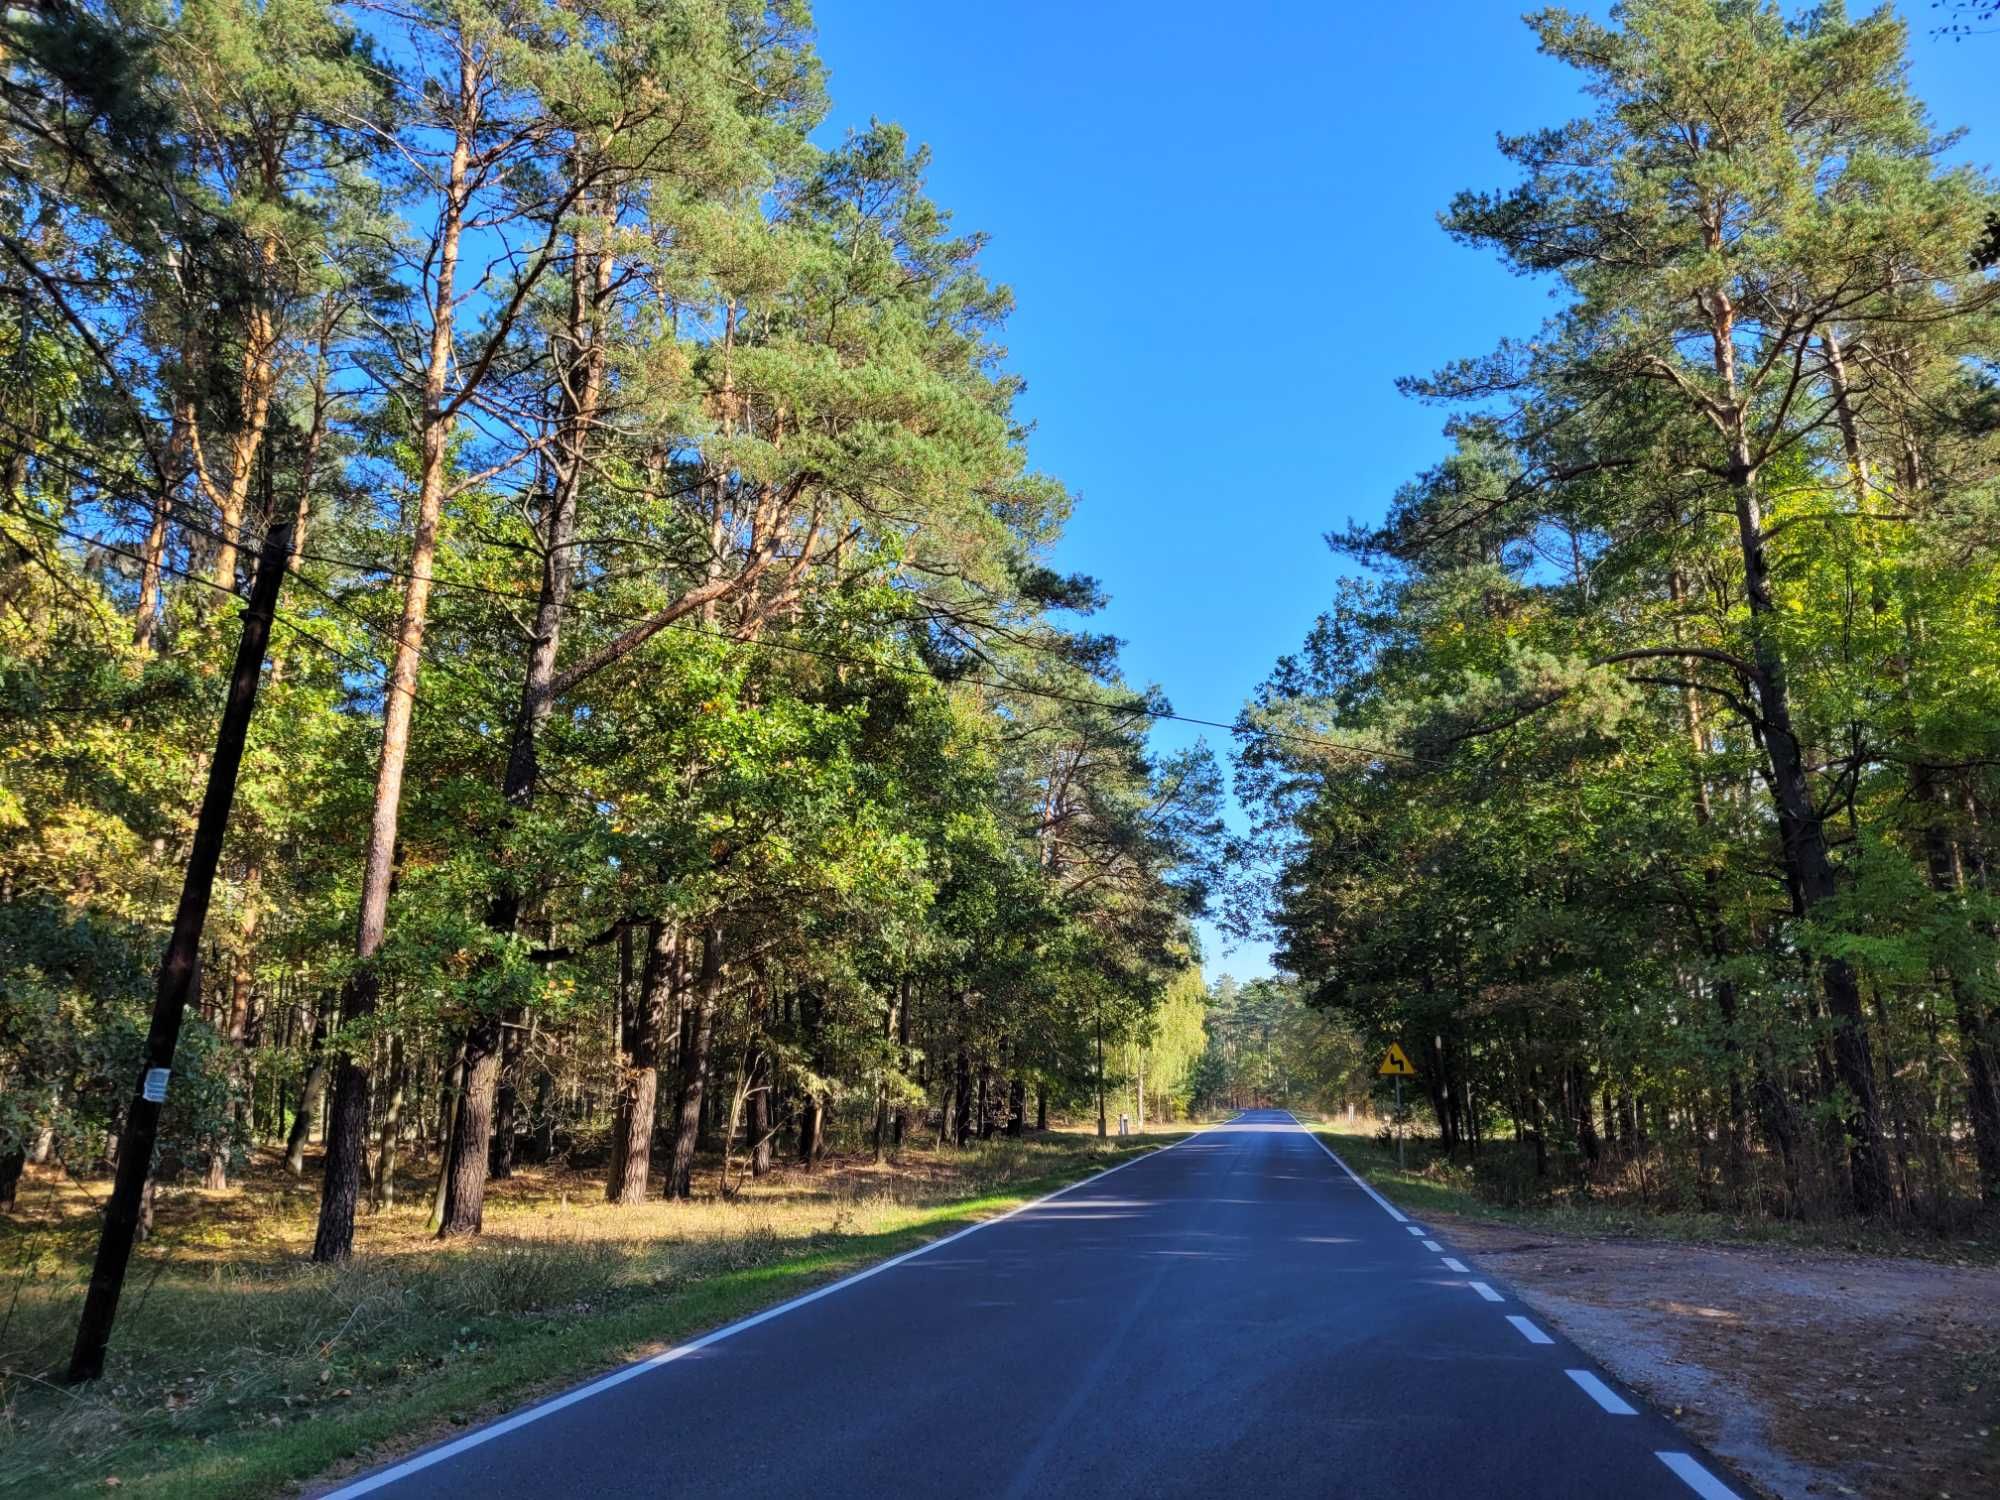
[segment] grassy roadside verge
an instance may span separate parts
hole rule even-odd
[[[117,1493],[150,1496],[250,1497],[279,1493],[338,1467],[357,1468],[564,1388],[992,1216],[1182,1137],[1179,1131],[1120,1142],[1068,1135],[922,1155],[909,1173],[860,1170],[792,1180],[737,1199],[617,1210],[572,1204],[554,1184],[492,1214],[483,1244],[439,1250],[419,1240],[413,1226],[395,1225],[347,1269],[301,1265],[287,1220],[272,1243],[203,1249],[194,1225],[149,1282],[139,1272],[108,1378],[80,1395],[43,1382],[16,1353],[45,1354],[75,1308],[54,1248],[18,1267],[0,1355],[0,1496]]]
[[[2000,1224],[1976,1234],[1948,1237],[1855,1220],[1785,1220],[1720,1212],[1663,1212],[1613,1200],[1595,1201],[1575,1194],[1524,1208],[1497,1204],[1477,1194],[1469,1168],[1444,1159],[1427,1139],[1415,1136],[1406,1142],[1406,1167],[1397,1168],[1395,1147],[1377,1142],[1374,1122],[1307,1119],[1305,1123],[1377,1190],[1412,1214],[1449,1214],[1527,1229],[1597,1238],[1642,1239],[1699,1244],[1754,1244],[1809,1251],[1838,1251],[1966,1265],[2000,1265]]]

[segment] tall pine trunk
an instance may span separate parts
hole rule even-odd
[[[502,1023],[499,1017],[481,1018],[466,1030],[464,1042],[463,1088],[455,1116],[444,1172],[444,1195],[437,1236],[444,1239],[483,1231],[483,1211],[497,1077],[501,1066]]]
[[[538,745],[557,698],[557,662],[563,621],[575,572],[576,527],[589,435],[596,421],[607,363],[599,314],[610,289],[615,263],[601,245],[587,245],[580,235],[572,239],[573,269],[554,447],[550,464],[553,480],[546,511],[537,612],[503,780],[502,794],[511,813],[532,807],[539,777]],[[452,1175],[458,1212],[447,1216],[443,1233],[459,1233],[457,1225],[479,1223],[488,1175],[511,1176],[518,1097],[518,1063],[525,1016],[511,1008],[495,1033],[503,1054],[491,1068],[474,1068],[468,1087],[475,1095],[465,1116],[498,1129],[496,1137],[455,1136]],[[521,893],[515,877],[503,865],[500,883],[487,912],[487,924],[497,933],[513,935],[521,916]],[[578,209],[597,235],[605,232],[593,217],[600,211],[586,199]],[[486,1023],[480,1023],[476,1048],[486,1044]],[[495,1093],[504,1078],[505,1092],[496,1109]],[[587,168],[571,163],[579,181]]]
[[[522,1011],[509,1011],[503,1031],[502,1050],[494,1128],[489,1155],[489,1177],[504,1180],[512,1177],[518,1141],[520,1110],[520,1076],[527,1037],[526,1018]]]
[[[228,443],[228,471],[219,487],[213,483],[201,466],[197,447],[197,469],[203,487],[218,509],[221,533],[214,558],[212,581],[219,590],[235,591],[242,534],[257,458],[263,444],[278,375],[279,340],[275,318],[268,303],[260,298],[252,300],[245,319],[245,337],[238,383],[238,423]],[[263,277],[267,282],[278,262],[279,246],[275,237],[267,234],[258,238],[257,252]]]
[[[377,1213],[392,1207],[395,1200],[394,1176],[397,1166],[407,1085],[407,1063],[401,1036],[391,1036],[389,1045],[390,1071],[388,1087],[388,1101],[384,1109],[378,1137],[376,1164],[372,1183],[371,1206]]]
[[[659,1028],[671,1002],[677,931],[666,923],[654,919],[647,927],[647,944],[636,999],[630,1009],[626,1030],[625,1065],[614,1123],[610,1177],[607,1183],[607,1198],[614,1203],[630,1205],[645,1202],[657,1105]]]
[[[384,941],[401,800],[448,471],[455,410],[445,397],[454,362],[455,287],[461,239],[470,196],[469,178],[474,137],[480,128],[481,77],[470,53],[462,50],[459,81],[460,114],[447,169],[437,245],[433,316],[418,418],[419,479],[416,516],[403,605],[384,698],[383,730],[364,861],[353,973],[343,986],[340,1010],[343,1024],[365,1022],[378,1007],[381,982],[375,959]],[[363,1050],[345,1041],[340,1047],[326,1153],[321,1207],[312,1258],[324,1264],[351,1256],[373,1080]]]
[[[897,1020],[897,1067],[906,1071],[909,1065],[911,1033],[911,1004],[913,988],[911,977],[905,975],[901,981]],[[899,1150],[904,1142],[908,1121],[908,1109],[906,1105],[899,1105],[894,1115],[892,1129],[892,1144]]]
[[[1746,410],[1739,398],[1735,364],[1735,312],[1726,292],[1718,287],[1708,294],[1715,319],[1712,356],[1730,413],[1728,479],[1733,500],[1750,618],[1753,676],[1770,779],[1787,868],[1793,876],[1804,917],[1812,921],[1837,899],[1838,885],[1822,817],[1812,797],[1805,756],[1793,724],[1787,664],[1776,637],[1778,623],[1755,464],[1748,435]],[[1891,1211],[1894,1205],[1867,1021],[1855,970],[1843,956],[1823,954],[1818,961],[1820,986],[1833,1022],[1834,1067],[1848,1097],[1845,1124],[1854,1207],[1864,1215]]]
[[[293,1176],[303,1175],[305,1150],[323,1103],[330,1072],[326,1044],[331,1008],[329,996],[320,996],[316,1004],[310,1044],[311,1056],[301,1087],[297,1111],[292,1120],[287,1140],[286,1165]]]
[[[689,1054],[683,1057],[677,1126],[666,1195],[683,1199],[690,1196],[692,1165],[701,1124],[709,1051],[720,984],[723,933],[719,924],[710,923],[704,932]]]
[[[768,1054],[760,1048],[754,1059],[747,1105],[752,1175],[761,1178],[769,1171],[772,1163],[772,1121],[770,1065]]]

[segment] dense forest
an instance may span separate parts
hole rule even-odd
[[[925,194],[926,154],[888,124],[817,145],[826,97],[801,3],[450,0],[391,8],[308,0],[56,0],[0,19],[0,1205],[33,1161],[99,1180],[116,1164],[143,1057],[162,945],[180,897],[252,592],[276,588],[256,695],[147,1184],[230,1184],[256,1146],[323,1181],[315,1259],[366,1254],[365,1223],[413,1159],[430,1164],[438,1236],[479,1233],[489,1182],[553,1157],[597,1162],[614,1204],[689,1193],[696,1154],[752,1176],[774,1161],[1045,1128],[1052,1110],[1103,1123],[1153,1058],[1153,1115],[1185,1108],[1207,1036],[1191,925],[1215,879],[1221,774],[1207,750],[1156,754],[1147,733],[1166,700],[1120,679],[1114,642],[1084,628],[1099,587],[1048,564],[1071,496],[1030,466],[1001,335],[1011,296],[980,273],[981,242]]]
[[[30,0],[0,7],[0,1493],[321,1494],[380,1485],[1214,1489],[1215,1455],[1295,1479],[1285,1446],[1241,1442],[1300,1404],[1342,1414],[1327,1470],[1361,1494],[1406,1478],[1409,1375],[1458,1414],[1530,1412],[1459,1454],[1467,1494],[1595,1484],[1626,1458],[1703,1494],[1987,1492],[2000,1253],[2000,182],[1912,77],[1912,24],[1932,89],[1999,45],[1996,1],[1638,0],[1509,16],[1565,102],[1504,123],[1483,184],[1449,196],[1482,123],[1423,117],[1445,79],[1516,82],[1486,55],[1494,16],[1456,15],[1457,36],[1369,8],[1004,17],[1018,56],[982,58],[939,90],[939,42],[999,46],[999,22],[848,9],[825,50],[876,69],[850,99],[824,58],[810,0]],[[1391,64],[1337,99],[1267,105],[1283,45],[1331,81],[1381,47]],[[1248,1374],[1288,1410],[1186,1424],[1184,1395]],[[1134,135],[1155,98],[1188,103],[1208,177]],[[1058,26],[1126,28],[1131,54],[1112,89],[1089,46],[1050,69]],[[814,1411],[715,1438],[774,1369]],[[1262,291],[1261,318],[1214,323],[1217,288]],[[1425,202],[1353,206],[1390,173]]]
[[[1606,23],[1554,10],[1529,18],[1544,52],[1575,69],[1591,112],[1499,143],[1513,180],[1451,201],[1444,231],[1554,292],[1544,326],[1404,385],[1447,411],[1443,460],[1328,540],[1348,577],[1297,653],[1282,658],[1236,723],[1235,788],[1249,825],[1225,831],[1222,769],[1207,749],[1159,750],[1166,695],[1124,679],[1096,580],[1054,566],[1072,494],[1034,466],[1004,333],[1013,298],[926,186],[928,152],[886,122],[835,140],[808,7],[732,0],[48,0],[0,19],[0,1209],[30,1180],[91,1185],[143,1237],[162,1192],[240,1186],[254,1161],[316,1187],[315,1263],[366,1260],[369,1222],[419,1183],[437,1239],[479,1244],[491,1183],[559,1164],[613,1214],[850,1158],[1269,1105],[1349,1114],[1387,1101],[1373,1064],[1391,1040],[1409,1049],[1440,1152],[1522,1194],[1631,1192],[1656,1205],[1954,1228],[2000,1201],[2000,381],[2000,193],[1910,92],[1903,22],[1731,0],[1629,0]],[[1277,978],[1209,981],[1194,932],[1215,901],[1236,933],[1275,939]],[[1991,7],[1954,7],[1969,44]]]
[[[2000,779],[2000,571],[2000,316],[1994,183],[1965,165],[1908,87],[1905,26],[1888,10],[1851,22],[1836,5],[1789,20],[1765,5],[1630,0],[1609,24],[1553,10],[1529,18],[1544,53],[1575,68],[1591,113],[1499,141],[1514,180],[1452,200],[1443,228],[1553,289],[1557,309],[1540,328],[1405,384],[1408,395],[1449,408],[1450,456],[1407,483],[1383,519],[1331,535],[1334,551],[1366,565],[1246,709],[1240,790],[1257,811],[1250,907],[1270,892],[1280,957],[1314,1004],[1411,1049],[1446,1152],[1531,1163],[1540,1183],[1639,1187],[1656,1202],[1792,1215],[1851,1213],[1948,1225],[2000,1195]]]

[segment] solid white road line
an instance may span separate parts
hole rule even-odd
[[[1426,1239],[1422,1241],[1423,1248],[1434,1253],[1441,1253],[1442,1246],[1435,1241],[1430,1239]]]
[[[1499,1302],[1504,1300],[1503,1296],[1487,1284],[1481,1281],[1474,1281],[1470,1283],[1470,1287],[1488,1302]]]
[[[1739,1500],[1734,1492],[1712,1475],[1690,1455],[1678,1452],[1656,1452],[1656,1457],[1681,1479],[1703,1500]]]
[[[1449,1270],[1457,1274],[1469,1274],[1469,1267],[1455,1258],[1447,1256],[1443,1258],[1442,1264]]]
[[[1520,1315],[1508,1315],[1507,1320],[1531,1343],[1541,1345],[1551,1345],[1554,1341],[1527,1318]]]
[[[322,1500],[354,1500],[656,1369],[744,1332],[1026,1212],[1083,1187],[1090,1186],[1123,1169],[1158,1156],[1216,1127],[1210,1126],[1154,1150],[1137,1155],[1006,1212],[920,1246],[694,1340],[620,1369],[594,1382],[479,1429],[441,1447],[426,1451],[390,1468],[362,1478],[329,1492]]]
[[[1590,1371],[1579,1369],[1570,1369],[1565,1373],[1596,1402],[1607,1413],[1622,1416],[1637,1416],[1636,1409],[1622,1399]]]
[[[1408,1224],[1408,1218],[1356,1173],[1314,1132],[1303,1126],[1288,1110],[1288,1115],[1296,1126],[1320,1147],[1362,1191],[1372,1199],[1399,1224]]]

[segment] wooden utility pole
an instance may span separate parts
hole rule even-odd
[[[117,1169],[67,1376],[71,1384],[100,1377],[139,1219],[144,1185],[152,1169],[161,1108],[165,1100],[179,1031],[197,972],[198,953],[265,656],[279,588],[288,569],[292,522],[273,522],[263,544],[186,869],[178,909],[158,975],[154,1007],[139,1074],[120,1135]]]

